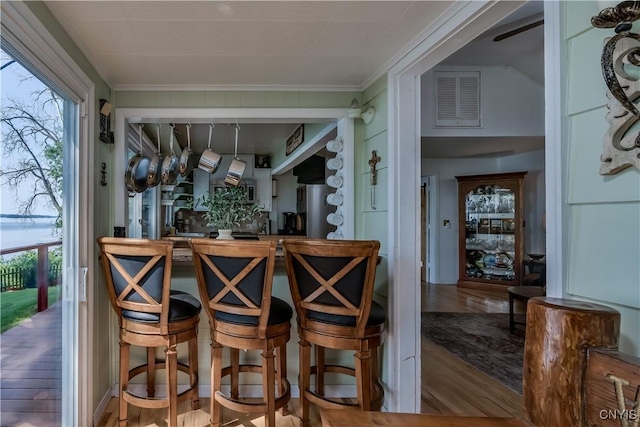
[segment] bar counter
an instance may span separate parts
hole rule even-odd
[[[174,264],[180,265],[192,263],[192,253],[190,248],[188,242],[191,237],[173,236],[165,236],[160,239],[174,241],[173,260]],[[306,236],[298,235],[274,235],[258,234],[258,240],[275,240],[280,242],[282,239],[293,238],[306,238]],[[279,243],[276,250],[276,262],[284,260],[283,250]]]

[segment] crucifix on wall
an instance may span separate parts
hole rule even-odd
[[[368,162],[370,169],[371,178],[370,181],[370,190],[371,200],[370,198],[371,207],[374,211],[376,209],[375,198],[375,187],[377,184],[377,175],[376,164],[380,162],[381,158],[377,154],[376,150],[372,150],[372,154],[371,158]]]

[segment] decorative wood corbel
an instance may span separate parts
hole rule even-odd
[[[615,28],[616,35],[606,41],[601,58],[601,66],[605,82],[609,90],[607,106],[609,110],[605,118],[609,124],[609,128],[604,138],[600,170],[600,175],[612,175],[632,166],[640,169],[640,133],[635,130],[631,131],[631,127],[640,121],[640,112],[634,103],[640,96],[640,81],[635,77],[630,76],[625,70],[625,66],[640,66],[640,35],[631,32],[632,23],[640,18],[640,1],[624,1],[613,7],[605,8],[596,16],[592,17],[591,24],[597,28]]]

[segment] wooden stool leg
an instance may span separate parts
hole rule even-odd
[[[220,390],[221,385],[222,357],[222,346],[212,339],[211,346],[211,388],[210,411],[210,417],[211,415],[210,423],[211,427],[219,427],[221,423],[221,410],[220,405],[216,400],[216,395]]]
[[[147,347],[147,397],[154,397],[155,395],[155,347]]]
[[[239,395],[239,353],[240,353],[239,349],[230,348],[230,359],[232,371],[231,376],[231,399],[238,399]]]
[[[126,427],[127,421],[127,414],[128,404],[124,398],[124,391],[128,388],[129,374],[129,366],[130,346],[127,342],[120,341],[120,356],[119,379],[120,384],[119,387],[119,427]]]
[[[315,345],[316,353],[316,383],[315,387],[316,389],[316,393],[321,396],[324,396],[324,384],[325,362],[325,348],[319,345]]]
[[[191,406],[192,410],[196,410],[200,408],[198,386],[199,381],[198,376],[198,349],[197,336],[188,341],[189,363],[190,387],[195,387],[195,392],[191,399]]]
[[[267,341],[267,348],[262,351],[262,363],[263,385],[263,397],[267,407],[267,411],[265,415],[265,427],[275,427],[275,374],[274,355],[271,341]]]
[[[372,376],[371,374],[372,382],[372,386],[378,383],[379,379],[378,355],[378,347],[374,348],[370,351],[371,361],[371,368]]]
[[[285,394],[286,388],[283,379],[287,379],[287,369],[286,348],[286,344],[283,345],[276,348],[277,370],[277,378],[276,378],[278,385],[279,397]],[[287,405],[285,405],[280,408],[280,412],[282,416],[288,415]]]
[[[168,421],[169,427],[177,427],[177,352],[176,343],[172,343],[165,349],[165,361],[167,396],[169,400],[168,415]]]
[[[358,403],[361,409],[365,411],[371,411],[371,380],[372,376],[371,369],[371,363],[370,350],[364,350],[355,353],[356,363],[355,362],[356,378],[356,382],[358,397]]]
[[[300,359],[299,362],[300,366],[299,371],[299,388],[300,392],[301,414],[300,418],[303,426],[307,426],[309,422],[309,401],[306,394],[310,387],[310,377],[311,355],[311,347],[310,343],[301,338],[299,344],[299,355]]]

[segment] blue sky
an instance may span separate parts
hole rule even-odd
[[[0,72],[0,101],[3,106],[7,104],[9,98],[18,99],[29,99],[30,93],[45,87],[45,85],[35,78],[24,81],[21,79],[31,74],[17,62],[8,66]],[[5,214],[17,213],[16,200],[16,192],[4,186],[0,186],[0,213]],[[56,215],[54,210],[41,203],[33,210],[33,214],[50,215]],[[18,197],[22,194],[30,194],[33,183],[24,182],[20,187],[18,193]],[[5,53],[1,51],[0,66],[4,65],[12,59]],[[2,155],[0,160],[3,170],[7,160]],[[9,161],[13,161],[17,158],[13,156]],[[5,141],[0,141],[3,145]]]

